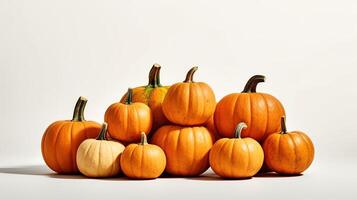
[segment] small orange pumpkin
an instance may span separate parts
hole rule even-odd
[[[235,133],[235,138],[223,138],[217,141],[213,146],[211,150],[209,159],[211,167],[216,174],[222,177],[227,178],[248,178],[253,176],[259,171],[263,164],[264,158],[264,153],[262,148],[258,142],[251,138],[241,138],[241,133],[243,129],[247,127],[245,123],[242,122],[237,125]]]
[[[162,104],[163,111],[166,117],[173,123],[181,125],[185,125],[189,126],[196,125],[201,125],[205,123],[211,116],[214,112],[216,104],[215,96],[213,91],[209,85],[203,82],[193,82],[193,75],[198,68],[194,66],[187,74],[185,81],[182,83],[176,83],[170,87]]]
[[[154,64],[151,69],[149,75],[149,81],[148,85],[139,87],[133,88],[132,101],[135,102],[139,102],[144,103],[150,107],[152,111],[153,115],[153,126],[151,131],[155,131],[155,130],[163,125],[168,124],[168,120],[163,113],[162,108],[162,103],[166,94],[168,90],[169,86],[165,86],[161,85],[160,80],[160,72],[161,66],[158,64]],[[121,103],[125,103],[127,96],[127,92],[120,101]]]
[[[265,81],[265,77],[260,75],[256,75],[249,79],[242,93],[232,93],[222,98],[217,104],[215,112],[215,124],[219,134],[223,137],[228,137],[232,138],[237,123],[243,121],[247,124],[248,128],[242,132],[242,137],[250,137],[262,143],[267,136],[276,132],[280,131],[280,118],[286,114],[283,107],[279,100],[268,94],[256,92],[256,87],[258,83]]]
[[[76,162],[76,153],[79,146],[85,139],[91,138],[95,138],[100,130],[102,126],[98,123],[93,121],[86,121],[84,117],[84,111],[87,99],[81,96],[76,103],[72,120],[65,120],[57,121],[51,124],[46,130],[42,138],[41,146],[42,156],[48,167],[57,173],[68,174],[78,173],[78,170]]]
[[[285,122],[285,117],[281,117],[281,132],[272,134],[266,139],[263,145],[265,156],[265,162],[270,169],[280,174],[293,175],[299,174],[306,170],[311,164],[313,160],[314,156],[314,147],[312,142],[308,136],[304,133],[300,131],[287,132]]]
[[[195,176],[199,175],[208,169],[209,165],[208,157],[213,141],[212,137],[210,133],[206,128],[202,126],[192,127],[185,127],[173,125],[167,125],[158,129],[152,138],[151,142],[159,146],[164,150],[167,159],[167,163],[165,171],[170,174],[178,176]]]
[[[166,163],[166,157],[164,152],[159,146],[147,143],[147,139],[145,133],[141,132],[141,142],[138,144],[131,144],[126,147],[120,158],[121,167],[124,174],[129,177],[136,179],[153,179],[158,177],[162,174],[165,169]]]
[[[124,104],[119,102],[113,104],[109,106],[105,113],[105,120],[108,124],[108,131],[111,137],[120,141],[129,142],[136,142],[140,141],[141,132],[149,133],[151,129],[153,119],[151,110],[146,104],[137,102],[135,103],[132,102],[132,90],[133,89],[129,88],[127,98]]]

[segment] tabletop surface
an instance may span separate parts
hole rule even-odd
[[[182,199],[186,198],[195,199],[229,199],[238,197],[242,197],[252,199],[260,199],[264,198],[275,199],[357,199],[356,185],[357,181],[357,176],[352,169],[356,169],[357,163],[344,164],[343,168],[336,164],[331,163],[318,165],[315,163],[312,167],[301,176],[285,177],[272,174],[259,175],[250,179],[240,180],[223,180],[216,176],[210,169],[199,177],[187,178],[181,178],[165,177],[152,180],[131,180],[124,177],[111,178],[107,179],[90,179],[83,176],[59,175],[54,173],[44,165],[28,165],[0,166],[0,199],[96,199]]]

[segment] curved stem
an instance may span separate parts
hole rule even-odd
[[[257,84],[261,82],[265,82],[265,76],[261,75],[255,75],[249,79],[246,84],[243,91],[241,92],[244,93],[255,93],[256,91]]]
[[[159,87],[160,85],[160,70],[161,66],[158,64],[154,64],[151,69],[149,73],[149,81],[148,86],[152,87],[156,88],[154,87]]]
[[[128,88],[127,97],[125,101],[125,104],[131,104],[132,102],[132,95],[133,91],[132,88]]]
[[[188,72],[186,76],[186,80],[185,78],[184,82],[188,83],[191,82],[195,82],[193,80],[193,76],[196,71],[197,71],[198,67],[196,66],[194,67],[192,67]]]
[[[86,104],[88,100],[84,97],[80,96],[76,103],[73,114],[72,121],[83,121],[85,120],[84,115],[84,111]]]
[[[106,134],[107,132],[107,128],[108,124],[105,122],[104,122],[101,127],[100,133],[99,133],[97,138],[95,139],[100,140],[107,140]]]
[[[282,134],[286,134],[287,132],[286,124],[286,120],[285,116],[282,116],[281,119],[281,132]]]
[[[140,145],[144,145],[148,144],[147,140],[147,136],[146,136],[145,132],[141,132],[141,138]]]
[[[235,138],[241,138],[241,134],[243,129],[247,128],[247,126],[244,122],[240,122],[236,127],[235,132]]]

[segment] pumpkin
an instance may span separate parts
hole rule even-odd
[[[174,125],[167,125],[158,129],[153,136],[151,142],[159,146],[164,150],[167,159],[167,163],[165,171],[170,174],[178,176],[195,176],[199,175],[208,169],[209,165],[208,157],[213,141],[212,137],[210,133],[206,128],[202,126],[190,127],[185,127]]]
[[[268,94],[256,92],[256,87],[258,83],[265,81],[265,77],[260,75],[256,75],[249,79],[242,93],[232,93],[222,98],[218,103],[215,112],[215,124],[219,134],[223,137],[233,138],[236,124],[243,121],[247,124],[248,128],[242,131],[242,137],[250,137],[262,143],[267,136],[276,132],[280,131],[280,118],[286,114],[283,107],[279,100]]]
[[[138,102],[134,103],[132,101],[132,90],[133,89],[129,88],[127,98],[124,104],[119,102],[113,104],[109,106],[105,113],[105,120],[108,124],[108,131],[111,137],[118,140],[125,142],[136,142],[140,141],[140,133],[142,132],[149,133],[151,129],[153,119],[151,110],[146,104]]]
[[[128,177],[136,179],[153,179],[158,177],[162,174],[165,169],[166,163],[166,157],[164,152],[159,146],[147,143],[147,139],[145,134],[143,131],[141,134],[141,142],[138,144],[131,144],[127,146],[121,156],[120,161],[123,172]]]
[[[280,174],[293,175],[299,174],[306,170],[311,164],[313,160],[314,156],[314,146],[311,140],[304,132],[298,131],[287,132],[285,122],[285,117],[281,117],[281,132],[270,135],[265,141],[263,145],[265,156],[265,161],[268,167],[272,170]]]
[[[235,138],[223,138],[217,141],[213,146],[210,152],[209,159],[212,170],[218,175],[225,178],[248,178],[253,176],[259,171],[263,164],[264,158],[264,153],[262,148],[259,143],[255,140],[249,137],[245,138],[241,138],[242,129],[246,128],[247,126],[243,121],[237,125],[235,133]]]
[[[79,170],[83,175],[96,178],[111,177],[116,175],[120,173],[120,169],[119,156],[125,149],[124,145],[118,142],[114,141],[108,141],[106,136],[107,132],[107,123],[103,123],[102,127],[97,138],[95,139],[87,139],[81,143],[78,149],[76,157]]]
[[[209,85],[203,82],[193,82],[193,75],[198,68],[194,66],[187,74],[186,78],[183,83],[176,83],[170,87],[162,104],[163,111],[168,120],[173,123],[186,126],[201,125],[205,123],[211,116],[214,112],[216,104],[215,96],[214,93]]]
[[[165,86],[161,85],[160,80],[160,72],[161,66],[157,64],[154,64],[151,69],[149,75],[149,81],[148,85],[139,87],[133,88],[132,101],[135,102],[139,102],[144,103],[150,107],[152,111],[153,115],[153,124],[151,132],[155,130],[163,125],[167,124],[169,122],[163,113],[162,108],[162,103],[169,87],[170,86]],[[125,103],[127,96],[127,92],[122,98],[119,102]]]
[[[91,121],[86,121],[84,117],[84,111],[87,101],[87,99],[81,96],[76,103],[72,120],[63,120],[57,121],[51,124],[46,130],[42,138],[41,147],[42,155],[45,162],[49,168],[58,173],[65,174],[71,174],[78,173],[78,170],[76,162],[76,153],[79,146],[85,139],[91,138],[95,138],[100,130],[100,126],[97,122]]]

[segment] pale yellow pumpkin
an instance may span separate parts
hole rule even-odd
[[[114,141],[108,141],[106,137],[107,131],[107,123],[103,123],[102,127],[97,139],[88,139],[81,143],[78,149],[76,157],[78,169],[84,175],[90,177],[98,178],[111,177],[116,175],[120,173],[120,167],[119,156],[125,149],[124,145],[118,142]]]

